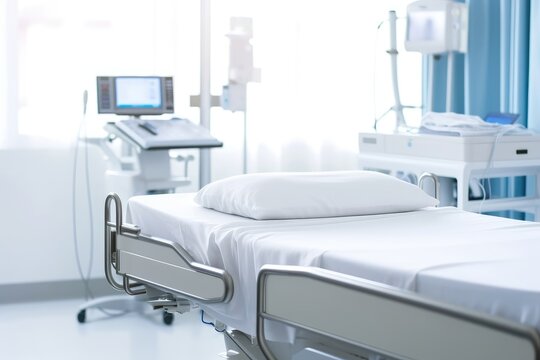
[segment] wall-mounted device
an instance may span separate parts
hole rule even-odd
[[[220,101],[220,104],[223,109],[233,111],[245,111],[247,99],[247,84],[251,82],[260,82],[261,78],[261,69],[253,67],[253,47],[250,42],[253,36],[253,22],[251,18],[241,17],[234,17],[230,19],[230,30],[227,36],[229,39],[229,69],[228,74],[229,80],[227,85],[223,86],[223,90]]]
[[[407,27],[405,45],[405,50],[419,52],[428,56],[428,77],[424,112],[433,112],[434,61],[442,54],[447,54],[446,105],[446,112],[452,112],[454,89],[453,79],[454,69],[454,52],[467,53],[468,47],[468,23],[469,17],[467,4],[448,0],[418,0],[407,6]]]
[[[173,81],[173,77],[143,76],[99,76],[97,80],[98,113],[102,114],[107,113],[113,114],[138,116],[145,115],[158,115],[174,112],[174,102]]]
[[[424,54],[439,54],[454,51],[465,53],[467,52],[468,34],[468,8],[467,4],[445,0],[420,0],[412,3],[407,7],[407,29],[405,45],[406,50],[420,52]]]

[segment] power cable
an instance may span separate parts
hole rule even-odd
[[[91,195],[90,194],[88,160],[88,146],[86,132],[86,120],[88,93],[86,89],[83,93],[83,114],[80,122],[74,147],[74,154],[72,178],[72,226],[75,252],[77,267],[79,274],[84,286],[85,296],[85,300],[93,299],[94,297],[89,284],[89,280],[91,273],[93,258],[93,224],[92,205],[90,199]],[[77,172],[78,168],[79,142],[84,129],[85,145],[85,161],[86,181],[90,220],[90,259],[87,270],[86,275],[84,273],[82,267],[79,251],[79,243],[77,227]]]

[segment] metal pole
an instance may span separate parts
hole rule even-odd
[[[247,175],[248,169],[248,158],[247,154],[248,150],[247,146],[247,110],[244,110],[244,125],[243,152],[243,173]]]
[[[451,112],[452,110],[453,94],[453,88],[454,66],[454,55],[453,51],[450,51],[447,55],[447,69],[446,104],[446,112]]]
[[[427,102],[425,110],[426,112],[430,112],[433,111],[433,107],[434,97],[433,93],[434,81],[434,69],[435,55],[430,54],[432,55],[427,55],[426,59],[427,59],[428,63],[427,90],[427,98],[426,100]]]
[[[397,52],[396,31],[396,24],[397,16],[395,11],[389,11],[390,37],[390,48],[388,51],[391,57],[391,67],[392,81],[395,105],[394,105],[393,109],[396,115],[396,122],[395,129],[398,130],[398,128],[406,126],[406,124],[403,113],[403,108],[400,97],[398,81],[397,60],[398,50]]]
[[[211,29],[210,22],[211,0],[201,0],[200,17],[200,125],[210,130],[211,89],[210,88],[210,50]],[[209,149],[200,149],[199,185],[200,189],[211,181],[211,161]]]

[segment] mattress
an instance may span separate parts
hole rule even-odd
[[[127,221],[140,226],[143,233],[177,242],[189,252],[196,261],[226,270],[233,278],[235,289],[230,303],[201,306],[212,316],[231,327],[252,335],[256,333],[256,280],[260,267],[267,264],[314,266],[332,270],[413,291],[430,298],[466,307],[533,326],[540,330],[540,279],[535,275],[540,273],[540,224],[471,213],[451,208],[428,208],[413,212],[332,218],[258,221],[203,208],[193,202],[193,194],[170,194],[135,197],[128,200]]]

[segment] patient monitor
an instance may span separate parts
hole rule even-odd
[[[160,115],[166,113],[174,113],[173,77],[143,76],[101,76],[97,78],[98,111],[100,114],[109,113],[123,115],[141,116],[142,115]]]
[[[195,159],[193,155],[180,155],[170,151],[176,149],[193,149],[221,147],[222,143],[211,135],[207,129],[194,123],[187,119],[173,118],[169,120],[151,117],[174,112],[173,77],[151,76],[98,76],[97,81],[98,114],[114,114],[124,116],[118,120],[107,123],[105,129],[109,135],[106,140],[100,140],[99,145],[108,157],[107,186],[110,190],[122,193],[127,198],[134,195],[175,192],[176,188],[191,184],[188,175],[188,162]],[[174,164],[179,162],[183,163],[183,173],[176,170]]]

